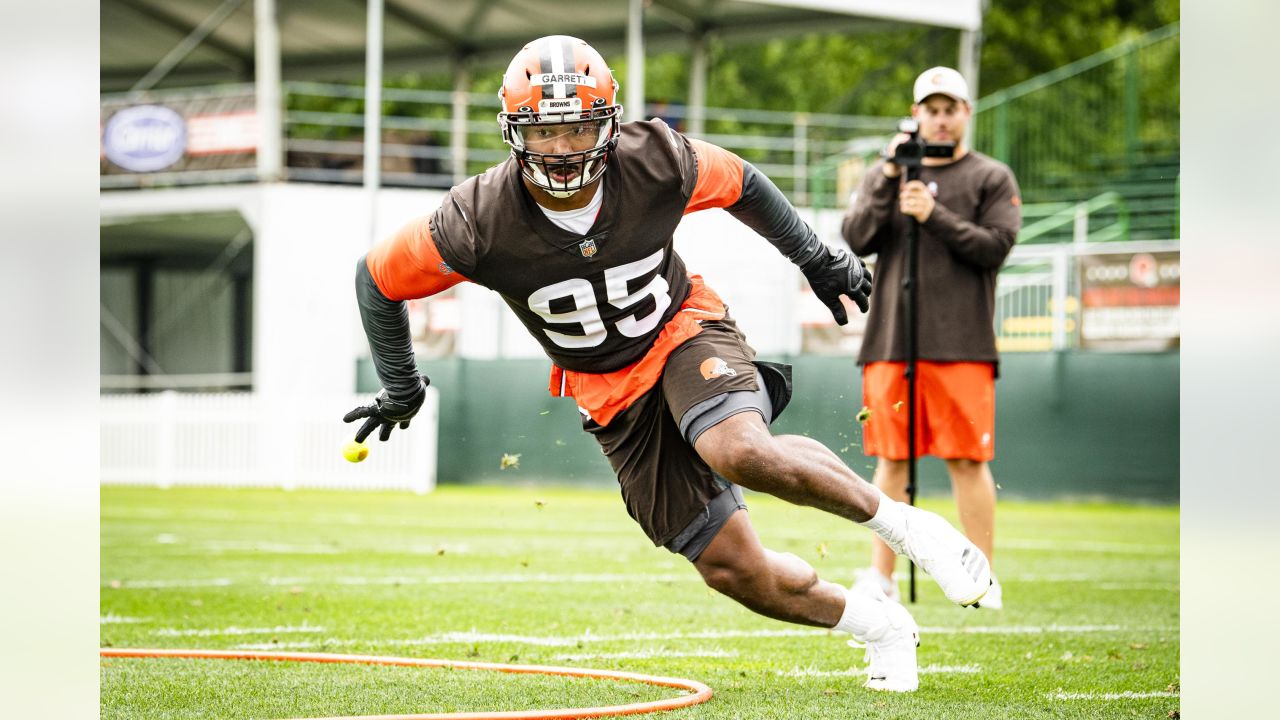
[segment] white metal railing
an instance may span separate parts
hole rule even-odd
[[[370,439],[370,456],[361,464],[348,463],[341,454],[342,445],[352,437],[358,424],[342,424],[342,414],[371,398],[357,395],[275,400],[253,393],[184,394],[171,391],[153,394],[103,395],[100,399],[100,471],[103,484],[179,486],[311,487],[337,489],[398,489],[424,493],[436,487],[438,392],[428,387],[426,403],[407,430],[396,430],[396,437],[386,444]]]
[[[827,158],[847,156],[870,140],[877,148],[894,132],[898,118],[704,107],[700,117],[701,132],[692,133],[689,107],[650,102],[643,108],[626,108],[628,120],[660,117],[678,128],[743,155],[773,180],[799,205],[834,206],[834,185],[818,187],[810,175],[817,171],[829,172]],[[508,157],[509,151],[501,142],[495,115],[499,109],[495,93],[383,88],[380,148],[384,185],[445,188]],[[362,180],[365,123],[363,86],[292,81],[283,84],[285,169],[289,180],[357,184]],[[243,152],[217,152],[194,158],[189,152],[169,168],[150,172],[130,172],[101,159],[101,188],[118,188],[253,181],[257,177],[252,147]],[[194,116],[223,120],[227,114],[253,111],[253,84],[224,87],[152,90],[143,95],[125,93],[102,95],[101,110],[104,125],[119,110],[139,103],[167,106],[189,121]]]

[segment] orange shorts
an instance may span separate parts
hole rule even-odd
[[[930,455],[941,458],[988,461],[994,458],[995,367],[989,362],[941,362],[919,361],[917,389],[916,456]],[[870,417],[863,425],[864,454],[894,460],[907,460],[908,385],[904,376],[905,362],[872,362],[863,369],[863,403],[871,412]]]

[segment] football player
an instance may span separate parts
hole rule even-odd
[[[848,322],[842,296],[867,311],[872,277],[851,253],[824,245],[769,179],[741,158],[712,144],[682,136],[660,121],[622,123],[616,79],[599,53],[581,39],[553,35],[530,42],[516,55],[504,75],[498,121],[511,158],[453,188],[435,213],[411,222],[358,262],[355,290],[382,390],[373,403],[349,412],[344,421],[364,420],[357,441],[378,430],[381,441],[410,421],[423,401],[428,380],[416,371],[404,301],[433,295],[466,280],[497,291],[551,359],[550,392],[577,401],[584,430],[594,436],[616,473],[627,510],[654,544],[688,557],[708,585],[763,616],[844,631],[867,646],[869,688],[909,692],[917,689],[917,626],[906,609],[872,590],[857,593],[822,579],[802,558],[762,547],[749,519],[741,486],[833,513],[865,526],[929,573],[954,603],[972,606],[987,590],[990,574],[983,554],[941,517],[887,498],[844,465],[833,452],[810,438],[771,434],[768,427],[791,399],[790,367],[758,361],[718,295],[698,276],[690,276],[673,246],[673,233],[685,213],[722,207],[794,262],[840,325]]]

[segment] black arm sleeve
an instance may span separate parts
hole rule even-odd
[[[826,247],[818,238],[815,233],[800,217],[795,209],[776,186],[750,163],[743,161],[743,190],[740,198],[725,210],[770,242],[785,256],[802,269],[819,259],[826,257]]]
[[[415,363],[406,302],[389,300],[376,285],[362,256],[357,266],[355,284],[360,314],[377,374],[391,399],[403,401],[416,395],[421,387]]]

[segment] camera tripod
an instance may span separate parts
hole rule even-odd
[[[907,327],[904,377],[907,381],[908,391],[907,408],[908,481],[907,485],[908,503],[914,507],[917,488],[917,460],[916,449],[917,413],[916,408],[917,386],[918,336],[919,325],[918,312],[918,264],[919,222],[916,217],[907,215],[907,227],[906,265],[902,282],[904,311],[904,320]],[[915,564],[909,561],[909,601],[914,604],[917,598]],[[910,164],[905,169],[907,183],[920,178],[920,164]]]

